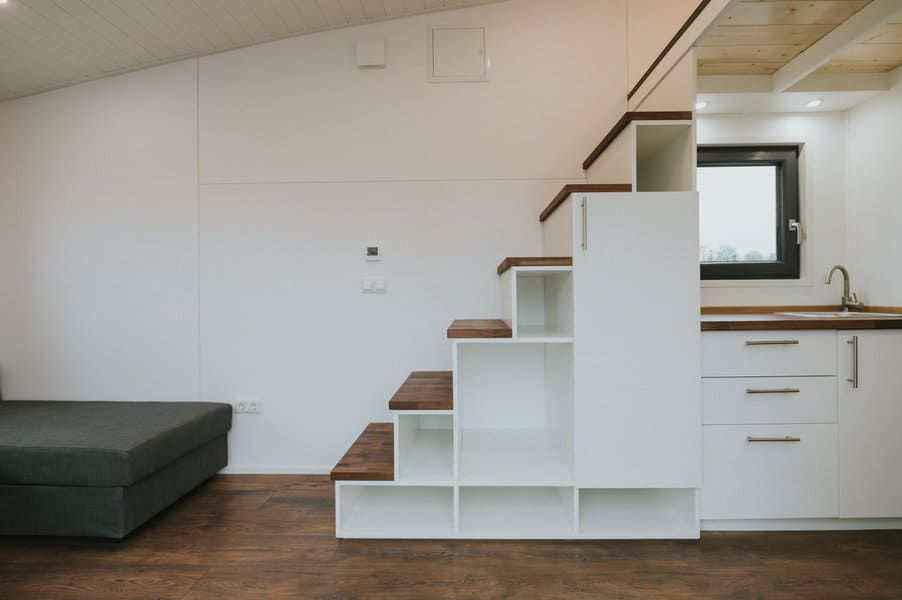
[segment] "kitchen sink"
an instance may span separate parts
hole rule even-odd
[[[817,311],[815,312],[779,312],[774,314],[781,316],[811,318],[902,318],[902,314],[883,313],[871,312],[837,311]]]

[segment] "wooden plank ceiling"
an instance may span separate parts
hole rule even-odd
[[[869,4],[871,0],[742,0],[733,14],[711,32],[699,43],[698,56],[698,75],[771,75],[854,14]],[[902,64],[902,18],[894,18],[872,37],[847,49],[815,72],[821,73],[841,73],[888,72]]]
[[[412,15],[495,2],[502,0],[10,0],[0,6],[0,100],[14,98],[97,78],[197,56],[201,56],[282,38]]]

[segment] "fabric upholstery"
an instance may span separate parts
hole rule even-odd
[[[227,435],[221,435],[180,457],[149,476],[128,487],[103,487],[0,484],[0,535],[14,535],[94,536],[98,537],[121,538],[202,482],[211,477],[227,464]]]
[[[0,484],[33,484],[45,486],[73,486],[111,488],[133,485],[196,448],[225,435],[231,427],[232,409],[229,404],[192,402],[77,402],[55,401],[1,401],[0,406]],[[96,492],[96,500],[102,503],[116,503],[115,492]],[[86,502],[91,493],[71,491],[74,500]]]

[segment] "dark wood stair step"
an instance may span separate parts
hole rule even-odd
[[[587,170],[628,126],[634,120],[647,121],[686,120],[692,120],[693,116],[692,111],[628,111],[618,120],[601,141],[585,160],[582,165],[583,169]]]
[[[497,268],[497,273],[500,275],[512,267],[539,267],[562,266],[572,266],[572,257],[506,257]]]
[[[370,423],[359,436],[342,458],[331,471],[331,480],[336,481],[394,481],[394,471],[393,423]]]
[[[512,338],[512,332],[511,327],[505,321],[498,319],[460,319],[453,322],[447,331],[447,337],[452,339],[459,338]]]
[[[453,410],[453,394],[452,371],[421,371],[411,373],[389,401],[389,410]]]
[[[562,189],[542,212],[540,215],[540,222],[547,220],[551,215],[571,194],[586,193],[599,193],[632,192],[632,184],[625,184],[570,184],[564,185]]]

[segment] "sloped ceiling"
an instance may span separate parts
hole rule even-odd
[[[501,0],[9,0],[0,6],[0,101],[165,63],[224,51],[287,37],[436,11],[440,11],[496,2]]]

